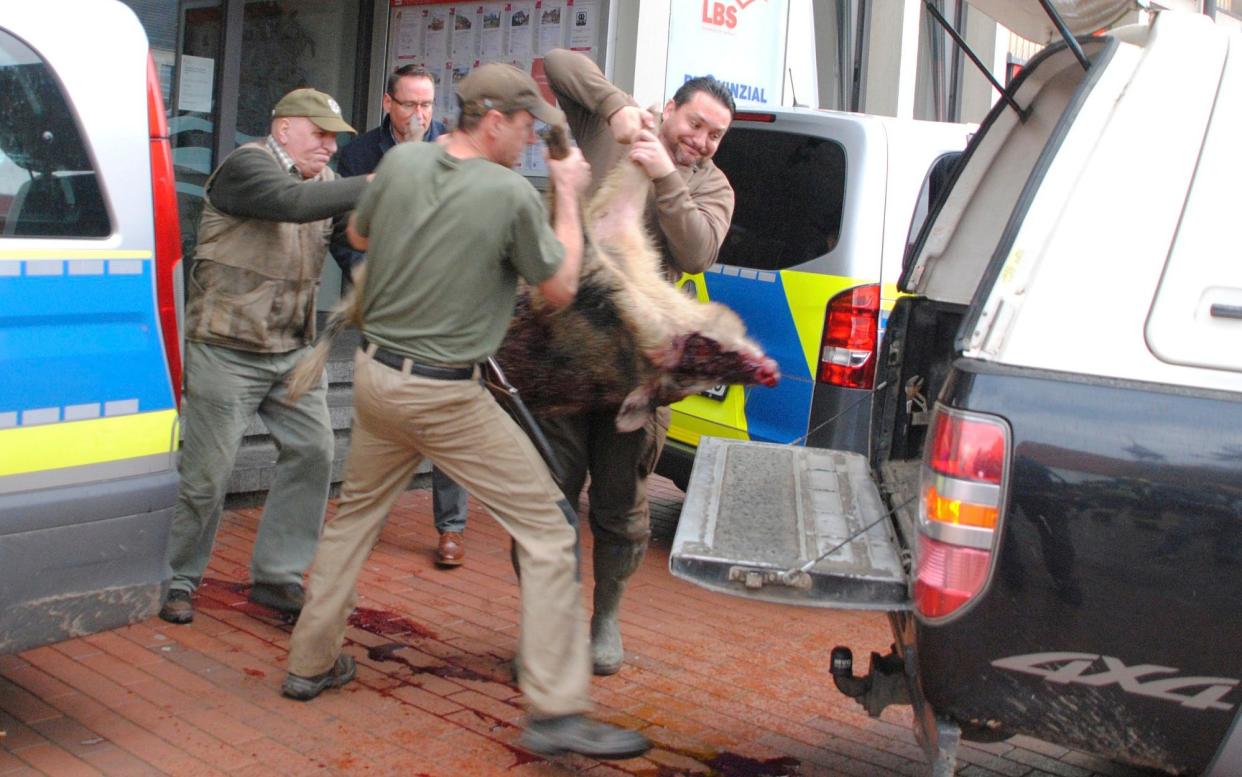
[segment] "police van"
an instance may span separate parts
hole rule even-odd
[[[6,3],[0,11],[0,217],[0,655],[145,619],[158,609],[169,575],[164,556],[177,485],[178,398],[181,371],[176,310],[181,245],[164,103],[144,31],[133,12],[114,0],[63,0],[57,3]]]
[[[895,288],[907,242],[919,227],[970,137],[971,125],[906,120],[825,110],[788,108],[761,112],[739,112],[713,158],[735,189],[736,208],[717,262],[703,274],[682,277],[682,287],[697,298],[725,303],[743,318],[750,334],[780,365],[782,380],[776,388],[724,386],[677,402],[659,470],[684,489],[700,436],[708,436],[868,451],[877,355],[889,313],[898,295]]]

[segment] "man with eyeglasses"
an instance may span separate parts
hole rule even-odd
[[[380,126],[365,133],[346,146],[339,156],[338,175],[346,177],[373,173],[385,153],[400,143],[412,140],[434,141],[446,132],[445,124],[432,118],[435,98],[435,85],[433,75],[421,66],[410,64],[399,67],[389,74],[382,103],[385,114]],[[432,479],[434,525],[440,535],[435,555],[435,563],[442,568],[452,568],[462,565],[465,556],[464,535],[467,519],[467,491],[433,466]],[[351,279],[351,270],[364,259],[364,253],[355,250],[342,239],[333,243],[330,249],[342,272],[347,285]]]
[[[368,174],[374,171],[383,155],[396,144],[410,140],[433,141],[447,131],[443,123],[432,118],[435,100],[435,84],[433,75],[420,65],[403,65],[389,74],[382,103],[385,114],[380,126],[361,135],[340,152],[337,173],[342,176]]]
[[[385,92],[381,104],[385,114],[379,126],[359,136],[343,148],[338,155],[337,175],[347,177],[373,173],[385,153],[397,144],[411,140],[433,141],[446,132],[445,124],[432,118],[435,99],[435,84],[433,75],[422,66],[410,64],[398,67],[388,75]],[[331,245],[331,251],[343,274],[345,289],[351,284],[351,269],[363,260],[364,254],[355,250],[343,240]]]

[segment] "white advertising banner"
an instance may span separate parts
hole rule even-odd
[[[739,107],[780,106],[781,100],[788,8],[788,0],[679,0],[671,4],[665,99],[669,99],[685,81],[695,77],[710,75],[725,83]]]

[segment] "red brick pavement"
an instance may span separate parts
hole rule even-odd
[[[753,603],[705,591],[670,577],[666,561],[681,494],[664,480],[654,490],[656,538],[627,595],[622,620],[628,662],[619,674],[592,683],[600,718],[643,729],[657,745],[645,758],[606,764],[579,757],[538,758],[515,746],[522,710],[510,667],[518,625],[517,588],[503,531],[472,502],[466,566],[448,572],[434,567],[429,491],[411,491],[401,499],[361,577],[359,608],[348,632],[346,650],[359,660],[358,681],[304,704],[279,696],[290,627],[271,611],[246,603],[248,559],[260,511],[250,509],[227,513],[205,585],[196,593],[196,619],[190,626],[173,626],[157,620],[0,659],[0,777],[32,775],[175,775],[187,777],[285,775],[522,776],[529,775],[776,777],[780,775],[919,775],[925,768],[911,733],[908,710],[891,708],[874,720],[832,689],[826,654],[836,644],[848,645],[861,657],[891,642],[884,617]],[[1045,743],[1020,738],[1003,744],[963,747],[959,774],[968,777],[1121,777],[1142,774]]]

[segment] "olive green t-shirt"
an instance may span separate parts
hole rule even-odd
[[[364,334],[371,341],[406,355],[418,362],[437,364],[468,364],[484,360],[498,349],[513,313],[517,277],[535,286],[555,274],[563,259],[564,248],[551,229],[543,201],[530,182],[514,171],[483,158],[456,159],[440,145],[425,143],[404,143],[387,152],[356,208],[355,229],[369,240],[361,308]]]

